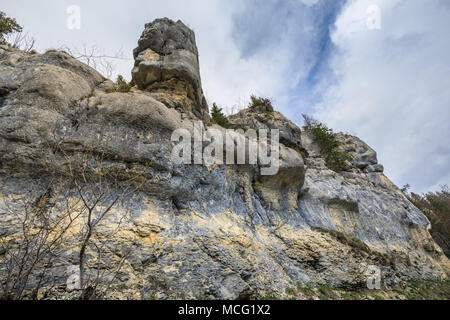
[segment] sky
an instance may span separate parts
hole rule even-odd
[[[133,61],[132,51],[136,46],[145,24],[161,17],[181,20],[195,31],[199,50],[202,81],[205,95],[209,103],[216,102],[229,114],[245,107],[252,93],[271,98],[276,109],[301,126],[303,113],[313,115],[333,129],[358,136],[377,151],[379,162],[385,166],[386,175],[399,186],[409,183],[414,192],[425,192],[450,183],[450,62],[450,1],[446,0],[165,0],[90,1],[40,0],[2,0],[1,11],[14,18],[35,38],[37,51],[66,46],[75,49],[96,47],[98,53],[113,55],[121,51],[123,60],[110,60],[114,65],[113,79],[119,74],[130,80]],[[79,9],[79,28],[73,28],[74,6]]]

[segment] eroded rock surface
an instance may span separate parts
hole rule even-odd
[[[133,81],[139,89],[151,92],[153,97],[167,106],[192,113],[202,120],[209,120],[208,106],[203,94],[201,83],[198,53],[194,32],[184,25],[181,21],[175,22],[166,18],[157,20],[146,25],[138,44],[138,47],[134,50],[135,66],[132,72]]]
[[[15,243],[21,234],[19,219],[10,211],[20,207],[21,200],[49,197],[54,211],[76,198],[76,190],[68,189],[68,197],[63,199],[49,189],[56,175],[63,180],[69,169],[78,170],[77,162],[92,154],[100,154],[103,167],[114,172],[116,177],[125,179],[138,173],[139,187],[134,194],[113,208],[92,239],[93,244],[106,246],[103,260],[89,259],[86,272],[94,275],[99,267],[104,270],[120,263],[121,267],[116,277],[109,279],[105,297],[119,299],[216,298],[229,299],[262,297],[269,294],[284,295],[287,289],[306,284],[354,288],[366,285],[368,265],[376,265],[382,270],[383,284],[389,285],[406,280],[446,279],[449,268],[448,260],[430,236],[428,221],[383,174],[381,168],[368,169],[378,165],[374,151],[357,138],[343,136],[345,148],[354,153],[356,161],[349,170],[341,174],[328,170],[308,136],[278,112],[272,112],[270,117],[262,110],[247,110],[230,118],[236,126],[260,128],[279,128],[282,133],[280,170],[276,176],[261,177],[258,165],[176,165],[171,160],[171,134],[175,129],[184,128],[192,133],[194,120],[207,112],[203,105],[192,104],[193,116],[186,116],[186,109],[173,108],[157,96],[153,86],[161,82],[143,79],[141,89],[128,93],[110,92],[111,82],[63,52],[29,54],[0,45],[0,164],[0,236],[3,241]],[[169,56],[175,60],[175,70],[188,60],[176,58],[178,49],[192,57],[197,55],[192,32],[165,20],[147,25],[136,52],[136,57],[149,48],[161,58]],[[47,266],[50,276],[46,277],[39,296],[47,298],[74,298],[78,293],[77,267],[80,263],[77,249],[80,245],[74,231],[61,246],[59,255]],[[194,87],[195,71],[181,80],[193,88],[195,102],[201,90],[200,82]],[[0,281],[6,281],[2,268],[6,253],[0,252]],[[153,63],[145,63],[135,69],[135,82],[142,70]],[[298,150],[305,150],[309,155],[305,163]],[[69,166],[66,159],[68,153],[76,165]],[[94,257],[96,246],[87,251]],[[166,62],[158,61],[159,65],[166,69]],[[151,61],[155,55],[147,50],[149,56]],[[169,102],[171,97],[161,92]]]
[[[288,147],[299,150],[303,149],[302,142],[301,129],[279,112],[273,110],[273,108],[264,106],[257,106],[255,107],[247,108],[234,115],[228,117],[231,127],[236,129],[243,128],[251,128],[257,130],[264,129],[268,130],[273,129],[278,129],[280,132],[280,142]]]

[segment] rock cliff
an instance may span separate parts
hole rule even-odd
[[[150,91],[155,99],[162,102],[168,106],[187,111],[204,120],[209,119],[209,110],[202,90],[199,67],[198,51],[193,31],[186,27],[181,21],[176,22],[166,19],[158,19],[147,25],[138,43],[138,47],[134,50],[135,66],[132,72],[133,82],[142,90]]]
[[[39,283],[38,298],[74,298],[83,289],[80,283],[80,265],[84,264],[85,281],[95,278],[97,283],[88,287],[95,291],[103,285],[103,297],[116,299],[217,298],[229,299],[256,298],[271,294],[284,295],[287,289],[306,284],[350,288],[365,287],[371,266],[380,267],[383,285],[389,286],[406,280],[445,279],[449,271],[449,261],[430,236],[428,220],[383,173],[374,151],[357,137],[340,134],[341,147],[354,156],[345,172],[337,173],[327,168],[310,135],[274,110],[246,109],[228,119],[233,126],[244,128],[280,128],[280,170],[275,176],[262,176],[258,165],[178,165],[171,161],[173,130],[181,128],[193,133],[194,121],[201,119],[205,128],[210,127],[207,105],[202,92],[194,33],[180,22],[161,19],[147,25],[134,53],[136,62],[132,74],[135,87],[128,93],[114,92],[115,84],[64,52],[51,51],[41,54],[31,54],[0,45],[0,235],[4,249],[0,250],[0,281],[4,287],[8,280],[8,250],[17,251],[23,243],[23,225],[30,212],[50,212],[49,218],[74,207],[79,214],[71,217],[63,236],[59,239],[50,259],[31,272],[26,287],[31,290]],[[89,229],[85,224],[88,214],[107,212],[105,219],[91,222],[92,231],[83,255],[79,253]],[[116,202],[110,200],[132,185],[132,191]],[[101,195],[99,209],[88,203],[97,194]],[[36,218],[36,226],[49,225]],[[96,277],[100,269],[104,277]]]

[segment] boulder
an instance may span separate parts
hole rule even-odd
[[[273,129],[279,129],[280,133],[280,142],[287,147],[299,150],[303,150],[301,134],[300,128],[279,112],[274,111],[272,107],[262,105],[245,109],[236,114],[229,116],[228,120],[232,128],[237,129],[253,129],[257,130],[264,129],[268,130]]]
[[[378,164],[377,153],[368,145],[363,141],[357,137],[347,134],[339,133],[337,136],[338,140],[341,144],[340,148],[344,151],[349,153],[353,159],[351,162],[353,166],[357,168],[366,172],[383,172],[384,168],[382,165]]]
[[[166,18],[158,19],[151,23],[147,24],[138,42],[138,47],[134,50],[135,66],[132,71],[133,83],[140,89],[150,92],[152,96],[169,107],[178,109],[203,120],[209,120],[209,109],[203,94],[200,75],[198,52],[196,45],[194,32],[180,21],[176,22]]]

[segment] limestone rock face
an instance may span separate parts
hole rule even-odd
[[[384,173],[384,166],[378,163],[377,154],[374,150],[359,138],[348,134],[338,133],[336,136],[340,144],[339,150],[348,153],[352,158],[347,167],[344,171],[358,173]],[[311,159],[321,159],[320,150],[318,146],[313,141],[312,135],[307,131],[302,131],[301,134],[302,147],[309,155]]]
[[[280,142],[286,146],[296,149],[303,150],[301,134],[301,130],[294,123],[278,112],[263,106],[253,108],[247,108],[234,115],[227,118],[232,128],[251,128],[256,130],[265,129],[269,130],[272,129],[279,129],[280,133]]]
[[[132,72],[133,81],[139,89],[151,92],[153,97],[167,106],[188,112],[203,120],[209,120],[209,110],[202,90],[198,54],[194,33],[180,21],[175,22],[166,18],[158,19],[151,23],[147,24],[138,43],[138,47],[134,50],[135,66]]]
[[[340,141],[342,150],[347,152],[353,157],[352,163],[353,167],[355,167],[367,173],[374,172],[380,173],[384,172],[384,167],[378,163],[377,157],[377,153],[369,146],[364,142],[358,138],[353,136],[340,133],[338,136],[338,140]]]
[[[133,194],[111,208],[106,220],[99,224],[87,250],[86,274],[96,276],[98,269],[109,271],[120,265],[115,277],[100,279],[107,289],[104,298],[121,299],[177,298],[192,299],[200,297],[216,299],[256,298],[270,294],[285,295],[287,289],[306,284],[358,288],[366,285],[368,266],[379,266],[384,284],[391,285],[405,280],[442,279],[447,277],[449,261],[430,236],[428,221],[382,173],[372,149],[355,137],[343,136],[343,147],[354,153],[356,161],[347,172],[338,174],[327,169],[307,134],[274,110],[265,118],[266,111],[244,111],[230,118],[235,127],[279,128],[283,137],[280,149],[280,171],[274,176],[260,176],[260,165],[179,165],[172,161],[171,154],[176,144],[170,140],[173,130],[183,128],[192,134],[195,121],[186,115],[186,109],[169,106],[158,94],[171,101],[167,92],[153,90],[156,82],[129,93],[110,92],[111,82],[63,52],[31,54],[0,45],[0,240],[16,246],[21,240],[21,202],[31,198],[34,205],[48,199],[47,210],[63,210],[67,205],[80,203],[76,188],[69,183],[70,172],[80,175],[87,170],[95,171],[99,163],[118,181],[127,181],[131,176],[138,187]],[[81,226],[73,224],[49,264],[45,265],[47,274],[38,293],[40,297],[73,299],[79,295],[80,279],[78,271]],[[135,56],[149,49],[159,56],[175,58],[178,50],[196,55],[195,43],[190,32],[179,24],[163,20],[147,26]],[[5,283],[7,251],[0,252],[0,282]],[[181,79],[194,88],[190,77],[178,75],[164,84]],[[56,193],[56,181],[60,181],[65,196]],[[30,284],[39,282],[39,273],[30,276]],[[310,156],[304,162],[298,150],[305,150]],[[110,187],[107,193],[113,196],[121,190]],[[101,259],[95,259],[98,248],[104,248]],[[163,34],[167,41],[146,35]],[[86,179],[82,188],[88,188],[94,181]],[[134,78],[139,77],[140,63]],[[147,51],[150,58],[157,56]]]

